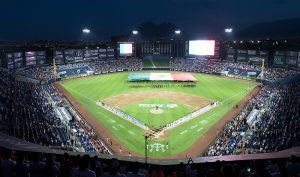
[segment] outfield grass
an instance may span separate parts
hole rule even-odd
[[[169,123],[173,122],[181,117],[182,117],[194,111],[191,107],[181,104],[177,102],[164,99],[156,98],[150,98],[138,102],[133,104],[130,104],[121,109],[128,114],[152,127],[160,127],[161,125],[165,125]],[[162,108],[164,112],[161,114],[154,114],[150,113],[150,110],[154,108],[149,108],[139,107],[139,104],[175,104],[178,106],[174,108]]]
[[[120,118],[95,104],[95,102],[113,96],[130,92],[157,91],[169,91],[186,93],[200,96],[212,101],[222,100],[223,104],[190,121],[170,130],[169,133],[169,138],[163,141],[157,142],[153,140],[149,142],[149,145],[158,145],[154,143],[162,145],[168,144],[168,150],[165,145],[163,150],[148,152],[150,156],[166,156],[175,155],[184,151],[193,144],[208,130],[242,99],[246,95],[258,84],[243,81],[200,74],[193,74],[194,77],[198,79],[197,86],[195,87],[176,87],[155,89],[151,88],[129,88],[127,81],[128,73],[120,73],[111,74],[65,81],[60,84],[67,90],[89,111],[103,124],[110,130],[112,134],[122,142],[126,147],[132,151],[140,154],[144,154],[144,131],[140,128],[131,124],[127,121]],[[138,115],[139,109],[133,109],[129,112]],[[131,108],[125,108],[127,112]],[[159,121],[154,124],[163,123]],[[185,113],[189,112],[188,107],[186,111]]]

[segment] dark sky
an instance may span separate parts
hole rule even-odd
[[[171,22],[177,25],[183,30],[193,35],[219,35],[226,26],[231,26],[238,30],[254,24],[260,22],[272,21],[289,18],[300,18],[300,0],[0,0],[0,40],[35,40],[39,39],[62,40],[78,40],[82,39],[81,28],[88,27],[92,30],[94,39],[103,39],[108,38],[112,35],[127,33],[145,21],[152,21],[156,23],[160,23],[166,21]]]

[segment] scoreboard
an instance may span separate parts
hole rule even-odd
[[[23,54],[22,52],[15,52],[13,53],[6,53],[7,67],[7,69],[14,69],[24,67],[24,63]]]
[[[85,49],[83,53],[83,59],[84,61],[88,61],[97,60],[98,59],[98,55],[99,55],[98,49]]]
[[[64,64],[64,54],[62,50],[55,50],[54,49],[53,54],[56,64]]]
[[[261,64],[263,60],[267,60],[269,56],[269,52],[268,51],[260,50],[251,50],[231,49],[227,49],[227,53],[226,58],[228,60],[234,60],[242,62],[250,62],[254,64]]]
[[[83,50],[81,49],[75,49],[73,50],[74,62],[83,62]]]
[[[68,50],[64,50],[64,56],[67,64],[68,63],[73,63],[74,61],[74,53],[73,49],[66,49]]]
[[[46,52],[44,51],[27,51],[26,53],[25,51],[25,56],[26,66],[28,66],[41,65],[46,64]]]
[[[275,51],[273,61],[273,65],[278,66],[285,66],[296,67],[300,67],[300,52],[294,51]]]
[[[7,69],[14,69],[14,54],[12,53],[8,53],[6,54],[7,62]]]
[[[248,61],[252,63],[260,64],[264,61],[262,60],[267,61],[269,55],[268,51],[260,51],[252,50],[248,50]]]
[[[108,48],[107,51],[107,57],[114,57],[115,55],[115,50],[112,48]]]
[[[103,48],[104,49],[99,49],[99,58],[102,59],[107,57],[107,49]],[[114,53],[114,52],[113,51],[113,53]]]
[[[64,51],[64,56],[66,63],[75,63],[79,62],[96,60],[100,58],[106,58],[106,49],[99,49],[67,49],[65,50]],[[114,54],[114,51],[113,52]]]
[[[20,68],[24,66],[23,57],[23,56],[22,52],[15,52],[14,55],[14,63],[15,67],[14,65],[15,68]]]
[[[210,58],[216,59],[220,58],[220,41],[218,40],[189,40],[191,41],[186,41],[185,48],[185,50],[186,56],[197,57],[204,57],[209,59]]]
[[[37,65],[42,65],[46,64],[46,52],[44,51],[36,51],[36,57]]]
[[[37,65],[36,64],[36,52],[32,51],[27,51],[29,52],[25,52],[26,67],[27,66]]]
[[[118,49],[119,53],[118,51],[119,56],[132,56],[133,54],[133,43],[127,42],[123,43],[118,43],[119,48]]]
[[[236,58],[236,50],[234,49],[228,49],[227,52],[226,59],[229,60],[235,60]]]
[[[300,67],[300,52],[298,52],[298,64],[297,62],[299,69]]]
[[[237,50],[237,59],[236,57],[237,61],[246,62],[248,58],[247,57],[247,53],[248,55],[247,50]]]
[[[299,52],[293,51],[287,51],[286,54],[286,61],[287,65],[294,67],[297,67],[298,53]]]

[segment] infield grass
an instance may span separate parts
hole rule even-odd
[[[213,76],[193,73],[193,75],[198,81],[196,87],[183,87],[157,88],[130,88],[127,82],[127,77],[129,73],[124,72],[117,73],[64,81],[60,83],[78,102],[98,119],[100,123],[104,124],[115,137],[119,140],[131,151],[143,155],[144,151],[144,130],[96,105],[96,101],[102,100],[109,97],[130,92],[157,91],[167,91],[187,93],[202,97],[212,101],[222,101],[222,104],[200,116],[175,128],[169,130],[167,139],[160,141],[153,140],[149,142],[149,150],[148,154],[151,156],[172,156],[182,152],[192,145],[202,136],[246,95],[257,85],[256,83]],[[129,105],[123,109],[133,115],[146,114],[147,110],[138,109],[133,105]],[[151,123],[156,125],[163,124],[165,119],[172,120],[164,117],[172,116],[171,112],[158,119],[164,120],[157,120],[150,116],[154,121]],[[182,109],[173,114],[183,115],[190,112],[189,107],[180,106]],[[148,103],[157,102],[151,99],[144,102]],[[169,100],[160,100],[165,104]],[[150,120],[150,118],[145,118],[145,120]],[[152,148],[158,146],[160,148]]]
[[[152,127],[159,127],[163,125],[165,125],[174,121],[194,111],[191,107],[178,103],[177,102],[164,99],[156,98],[150,98],[143,100],[133,104],[130,104],[121,109],[128,114]],[[174,104],[177,106],[173,108],[160,108],[163,112],[160,114],[154,114],[149,111],[152,109],[156,109],[155,107],[153,108],[145,107],[141,107],[140,104],[162,104],[160,105]]]

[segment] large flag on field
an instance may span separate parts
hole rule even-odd
[[[175,73],[177,74],[171,73],[130,73],[128,77],[128,81],[132,82],[135,81],[171,81],[188,82],[192,82],[197,81],[197,79],[193,77],[193,75],[189,73]]]

